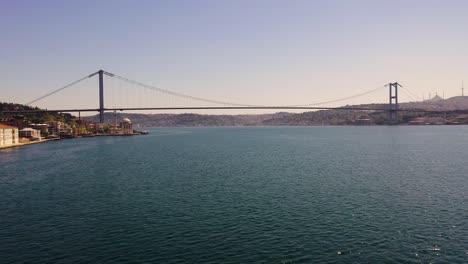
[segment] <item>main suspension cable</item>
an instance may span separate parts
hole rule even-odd
[[[266,105],[259,105],[245,104],[234,102],[229,102],[210,99],[192,96],[190,95],[179,93],[157,87],[136,81],[114,74],[108,74],[111,76],[132,84],[133,84],[152,90],[184,98],[211,103],[226,105],[236,106],[255,107],[266,107]],[[355,98],[363,96],[374,92],[379,90],[385,86],[381,86],[371,90],[361,93],[339,99],[309,104],[293,105],[288,105],[283,107],[302,107],[309,106],[320,105],[338,102]]]
[[[42,96],[27,103],[24,105],[28,105],[28,106],[34,103],[52,95],[66,89],[75,85],[76,84],[81,82],[82,81],[92,77],[97,74],[97,72],[90,75],[84,77],[67,85],[53,91]]]
[[[383,88],[385,86],[381,86],[371,90],[361,93],[346,97],[334,100],[327,101],[314,103],[309,104],[295,105],[289,105],[292,107],[299,107],[314,106],[326,104],[334,103],[347,100],[352,99],[366,95],[377,91]]]
[[[180,93],[164,89],[146,84],[136,81],[117,75],[113,74],[113,77],[124,81],[133,84],[152,90],[179,97],[200,101],[217,104],[236,106],[254,107],[259,105],[241,104],[242,103],[228,102],[210,99],[198,97]]]

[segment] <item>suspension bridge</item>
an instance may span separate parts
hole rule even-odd
[[[297,105],[256,105],[225,101],[195,96],[169,90],[146,84],[117,75],[103,70],[98,71],[50,92],[26,103],[29,106],[51,97],[77,86],[81,83],[94,78],[96,75],[98,78],[97,88],[98,92],[98,107],[86,107],[49,109],[42,109],[10,111],[4,111],[3,113],[10,114],[50,112],[67,113],[98,112],[100,122],[104,124],[104,113],[108,111],[141,111],[152,110],[156,111],[169,110],[235,110],[258,109],[285,110],[353,110],[376,111],[386,111],[390,120],[397,120],[397,112],[404,111],[425,112],[424,110],[412,109],[400,109],[398,99],[399,87],[407,95],[416,98],[415,94],[396,82],[390,83],[377,88],[356,94],[337,99],[307,104]],[[131,86],[132,88],[139,87],[148,92],[154,93],[180,99],[201,103],[202,105],[179,106],[177,105],[156,105],[156,102],[152,100],[150,96],[143,96],[150,101],[143,105],[139,103],[130,107],[124,107],[113,102],[111,107],[106,107],[105,101],[111,96],[106,94],[105,83],[105,76],[111,80],[117,80]],[[360,107],[350,106],[332,107],[327,105],[357,98],[382,90],[383,88],[388,89],[389,95],[387,105],[379,104],[379,107]],[[91,85],[92,89],[96,89],[96,83]]]

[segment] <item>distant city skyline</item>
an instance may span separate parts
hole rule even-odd
[[[261,1],[177,1],[0,1],[0,32],[3,37],[0,52],[0,101],[24,103],[100,69],[106,70],[148,84],[177,92],[218,100],[261,105],[287,105],[306,104],[336,99],[367,91],[394,81],[401,83],[420,99],[436,95],[450,97],[462,94],[462,82],[468,78],[467,17],[468,1]],[[69,103],[96,100],[88,103],[97,105],[97,84],[91,81],[79,90],[67,91],[71,102],[63,102],[63,97],[50,98],[47,102],[38,102],[38,106],[52,108]],[[383,90],[378,93],[342,103],[344,104],[386,102],[387,92]],[[134,93],[134,100],[144,100],[148,92]],[[408,101],[413,98],[401,94],[401,101]],[[255,114],[266,111],[248,111]]]

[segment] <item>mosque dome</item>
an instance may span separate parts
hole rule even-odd
[[[128,118],[124,118],[123,117],[122,122],[127,123],[131,123],[131,120]]]

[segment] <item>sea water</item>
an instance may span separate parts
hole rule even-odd
[[[468,126],[398,126],[394,127],[226,127],[204,128],[152,128],[149,135],[128,137],[100,137],[62,140],[0,151],[0,263],[468,263]]]

